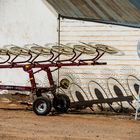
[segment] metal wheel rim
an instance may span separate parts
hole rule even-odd
[[[46,105],[45,101],[39,101],[37,105],[36,104],[36,108],[39,113],[43,113],[46,109],[47,107],[47,103]]]

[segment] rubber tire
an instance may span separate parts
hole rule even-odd
[[[38,115],[44,115],[42,116],[49,114],[50,110],[51,112],[51,106],[52,108],[51,104],[51,100],[48,98],[44,97],[40,96],[42,97],[37,97],[33,103],[33,111]],[[39,110],[38,106],[39,108],[39,104],[40,106],[42,102],[45,106],[44,110],[40,111]]]
[[[64,113],[66,113],[70,107],[70,100],[68,96],[64,94],[57,94],[55,98],[54,96],[53,102],[53,106],[57,112]]]

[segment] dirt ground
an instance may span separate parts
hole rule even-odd
[[[126,115],[109,114],[97,113],[91,113],[77,112],[65,114],[58,114],[46,116],[38,116],[34,114],[34,112],[27,110],[26,109],[22,107],[22,108],[11,103],[8,107],[4,104],[0,106],[0,140],[113,140],[140,140],[140,118],[136,121],[134,120],[134,116]]]

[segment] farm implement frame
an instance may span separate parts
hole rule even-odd
[[[57,90],[59,87],[68,86],[67,80],[66,82],[64,79],[62,83],[60,80],[60,85],[56,85],[52,74],[55,71],[65,66],[78,66],[101,65],[105,65],[108,63],[104,62],[96,62],[106,53],[113,54],[117,54],[121,52],[117,49],[106,45],[98,44],[86,43],[82,42],[79,44],[65,44],[67,45],[59,44],[47,44],[46,46],[42,46],[35,44],[29,44],[22,47],[17,46],[13,45],[7,45],[0,49],[0,55],[4,57],[0,63],[0,69],[10,69],[19,68],[28,73],[31,86],[26,86],[4,85],[0,85],[0,89],[3,90],[10,90],[29,91],[32,93],[31,94],[33,102],[33,111],[38,115],[46,115],[50,112],[52,107],[54,107],[56,111],[64,113],[65,112],[71,107],[83,105],[82,103],[70,103],[70,99],[67,95],[58,93]],[[38,87],[36,83],[35,76],[36,72],[37,73],[41,71],[45,71],[49,82],[50,86],[46,87]],[[116,99],[115,101],[126,100],[126,98],[132,102],[133,98],[128,96],[121,99]],[[93,102],[86,102],[87,106],[92,106],[93,104],[97,104],[100,102],[94,101],[96,102],[91,101]],[[92,58],[85,59],[81,59],[82,54],[86,54]],[[39,57],[43,57],[48,56],[47,61],[46,59],[40,60]],[[26,60],[17,60],[21,57],[25,57],[26,55]],[[108,99],[106,102],[110,104],[114,101],[112,100]],[[65,59],[60,59],[63,55],[67,57],[69,57]],[[49,93],[52,95],[51,97],[47,94]],[[40,69],[36,71],[33,70],[37,68],[37,69]],[[100,103],[104,102],[105,101],[101,101]]]

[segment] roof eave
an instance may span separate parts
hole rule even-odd
[[[140,25],[139,25],[135,24],[137,25],[133,24],[123,23],[119,22],[115,22],[102,20],[90,18],[83,18],[77,17],[79,18],[66,16],[59,14],[59,17],[67,19],[78,20],[86,21],[93,22],[101,23],[108,24],[116,25],[129,27],[136,28],[140,28]]]

